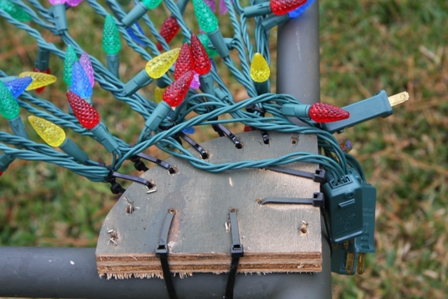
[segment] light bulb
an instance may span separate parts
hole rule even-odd
[[[89,130],[93,129],[95,127],[99,124],[100,120],[100,116],[96,110],[88,103],[83,99],[71,91],[67,91],[66,95],[73,112],[81,125],[85,128]]]
[[[45,70],[41,70],[35,66],[34,68],[33,66],[33,72],[48,74],[51,74],[51,72],[50,68],[48,68]],[[35,89],[36,93],[38,93],[38,94],[42,92],[45,88],[45,86],[38,88]]]
[[[263,56],[259,53],[255,53],[252,60],[250,68],[250,75],[254,82],[260,83],[264,82],[268,80],[270,75],[270,70],[269,66]]]
[[[149,77],[156,79],[162,77],[170,68],[174,63],[178,57],[181,48],[176,48],[161,54],[158,56],[150,60],[146,65],[145,69]]]
[[[337,121],[349,118],[350,114],[347,111],[335,106],[328,104],[318,102],[311,105],[308,113],[310,118],[316,122],[320,123],[331,122]]]
[[[223,15],[227,13],[228,11],[228,9],[226,5],[225,0],[219,0],[219,11],[221,15]]]
[[[35,72],[23,72],[18,75],[19,78],[29,77],[33,78],[31,83],[27,88],[26,90],[32,90],[43,87],[47,86],[55,82],[56,82],[57,78],[54,76],[50,74]]]
[[[121,43],[119,33],[114,19],[112,15],[107,15],[105,19],[103,30],[102,45],[103,49],[106,53],[110,55],[114,54],[118,54],[121,49]]]
[[[216,11],[216,4],[215,0],[204,0],[204,2],[208,5],[210,9],[214,12]]]
[[[204,32],[209,33],[210,33],[218,29],[218,21],[215,15],[208,5],[202,0],[194,0],[192,1],[194,9],[194,10],[199,26]]]
[[[29,116],[28,119],[33,128],[42,139],[49,145],[53,147],[58,147],[62,145],[66,139],[66,135],[63,129],[49,121],[45,120],[45,119],[34,116]]]
[[[144,5],[148,10],[150,9],[154,9],[159,6],[162,1],[163,0],[143,0],[142,2]]]
[[[90,58],[87,52],[83,52],[81,56],[80,57],[79,62],[80,62],[88,77],[90,84],[90,85],[93,89],[94,83],[94,73]]]
[[[77,6],[83,1],[81,0],[66,0],[66,3],[70,6],[75,7],[73,6]]]
[[[15,99],[16,98],[17,98],[23,93],[33,80],[31,77],[27,76],[28,77],[19,78],[6,82],[5,84]]]
[[[198,34],[197,36],[201,42],[207,53],[210,58],[212,58],[218,55],[218,52],[214,49],[209,48],[210,41],[209,37],[205,34]]]
[[[199,74],[195,73],[194,72],[194,76],[192,81],[190,87],[194,89],[199,89],[201,85],[200,83],[200,79]]]
[[[193,69],[193,58],[192,54],[191,49],[188,43],[184,43],[181,48],[180,52],[175,64],[174,79],[177,80],[180,76],[189,71]]]
[[[270,3],[270,7],[273,14],[278,15],[282,15],[286,14],[291,11],[296,9],[300,6],[304,4],[308,0],[272,0]]]
[[[180,27],[177,21],[173,16],[168,16],[164,21],[161,27],[160,31],[160,35],[165,39],[166,43],[170,43],[177,33],[179,31]],[[158,50],[161,51],[163,50],[162,46],[160,42],[158,42],[157,45]]]
[[[63,77],[65,82],[68,86],[72,86],[72,79],[73,65],[75,61],[78,61],[78,58],[74,48],[70,45],[69,45],[65,54],[64,65],[64,73]]]
[[[193,56],[194,65],[194,71],[200,75],[204,75],[210,72],[211,68],[211,65],[210,60],[202,44],[198,38],[195,34],[191,34],[191,48]]]
[[[31,16],[27,13],[20,7],[9,0],[0,0],[0,9],[2,9],[6,12],[13,18],[21,22],[28,22],[32,20]]]
[[[163,99],[166,103],[172,107],[176,107],[181,104],[183,100],[187,94],[194,75],[194,72],[190,70],[184,74],[178,79],[173,82],[170,86],[168,86],[163,94]]]
[[[65,4],[66,2],[66,0],[49,0],[50,4],[55,5],[61,4]]]
[[[307,0],[307,2],[296,9],[289,12],[288,13],[289,18],[293,19],[296,18],[302,14],[314,1],[315,0]]]
[[[20,108],[17,101],[16,101],[11,93],[4,83],[0,80],[0,114],[4,117],[9,120],[16,118],[19,114],[20,110]]]
[[[80,62],[76,61],[73,65],[72,79],[72,83],[71,90],[75,93],[82,98],[88,98],[92,96],[92,87],[91,87],[89,79],[84,69],[81,65]]]
[[[163,94],[166,89],[167,88],[163,88],[156,86],[154,89],[154,95],[155,101],[158,105],[163,99]]]

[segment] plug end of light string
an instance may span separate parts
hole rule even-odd
[[[108,130],[104,123],[100,122],[100,116],[96,110],[88,103],[83,99],[71,91],[67,91],[66,95],[74,114],[82,126],[90,131],[94,136],[96,140],[106,148],[110,153],[116,152],[119,146],[113,137]]]
[[[250,75],[253,81],[254,81],[254,85],[259,95],[269,92],[269,84],[268,80],[270,76],[270,69],[268,63],[260,53],[255,53],[252,60],[250,68]]]
[[[162,1],[163,0],[143,0],[143,1],[136,3],[134,7],[121,21],[126,28],[130,27],[133,24],[146,14],[148,10],[154,9],[159,6]]]
[[[52,4],[51,11],[56,29],[59,34],[61,34],[68,29],[68,27],[66,15],[66,8],[65,6],[66,0],[49,0],[50,4]]]
[[[119,56],[118,54],[121,49],[121,43],[119,33],[114,19],[112,15],[107,15],[105,19],[104,27],[103,28],[102,47],[106,54],[106,60],[108,69],[114,76],[118,78],[119,62]]]
[[[193,71],[190,70],[174,81],[171,85],[167,87],[163,94],[163,101],[159,103],[145,123],[145,126],[150,133],[155,130],[166,117],[172,110],[174,108],[180,105],[187,94],[192,80],[194,75]]]
[[[350,114],[348,111],[332,105],[321,103],[315,103],[311,105],[297,104],[284,104],[281,109],[281,113],[286,116],[292,116],[297,117],[303,119],[311,119],[316,122],[319,123],[335,122],[349,118]]]
[[[28,85],[26,89],[27,91],[34,90],[40,88],[45,87],[55,82],[56,82],[57,78],[54,76],[50,74],[35,72],[21,72],[18,77],[21,78],[30,77],[32,78],[32,82]]]
[[[42,139],[50,146],[59,148],[80,163],[85,164],[89,158],[86,153],[81,150],[72,140],[67,137],[63,129],[49,121],[35,116],[29,116],[28,120],[33,128]]]
[[[142,87],[147,85],[151,83],[153,79],[157,79],[161,77],[169,70],[176,60],[180,52],[180,48],[176,48],[169,51],[163,53],[152,59],[146,64],[145,69],[141,71],[133,78],[129,82],[124,85],[123,89],[125,94],[129,96],[133,94]]]
[[[10,91],[4,83],[0,81],[0,114],[9,121],[8,122],[11,129],[14,133],[16,135],[24,138],[29,139],[28,134],[27,134],[23,123],[19,115],[20,111],[20,107],[19,107],[18,103]]]
[[[378,117],[387,117],[393,114],[393,106],[406,102],[409,98],[409,94],[406,92],[402,92],[398,94],[388,97],[386,92],[382,90],[374,96],[344,107],[342,108],[349,113],[350,117],[344,120],[339,121],[322,125],[322,129],[332,133],[336,132],[340,133],[346,128],[351,127],[359,123]]]
[[[248,18],[253,17],[265,15],[272,13],[276,15],[283,15],[287,13],[296,9],[306,3],[307,0],[272,0],[272,1],[246,7],[243,10],[244,15]]]

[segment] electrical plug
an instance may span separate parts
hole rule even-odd
[[[406,92],[402,92],[388,97],[385,91],[383,90],[374,96],[341,108],[350,113],[350,116],[346,119],[330,123],[322,124],[321,128],[331,133],[337,132],[340,133],[346,128],[350,127],[362,122],[378,117],[387,117],[393,114],[393,106],[406,102],[409,98],[409,94]]]

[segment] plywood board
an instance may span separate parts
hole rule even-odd
[[[162,276],[160,262],[155,253],[166,214],[170,208],[176,211],[168,238],[170,270],[182,276],[200,272],[224,273],[229,271],[230,261],[231,233],[229,229],[229,209],[236,208],[241,242],[244,247],[244,257],[240,258],[239,272],[250,273],[301,272],[320,272],[322,262],[320,212],[319,208],[307,205],[268,204],[260,205],[260,199],[267,197],[309,198],[319,190],[319,184],[307,179],[262,169],[227,170],[219,173],[212,173],[197,169],[182,159],[172,157],[165,161],[178,168],[177,174],[169,174],[167,170],[157,166],[148,170],[142,177],[155,182],[157,191],[148,195],[146,187],[133,183],[118,201],[106,218],[100,233],[96,251],[98,274],[117,278]],[[231,141],[224,137],[200,144],[210,153],[209,161],[216,164],[237,161],[272,159],[295,152],[317,153],[317,143],[315,135],[299,135],[270,132],[271,141],[269,145],[262,144],[260,132],[256,131],[237,135],[245,146],[241,149],[236,149]],[[297,162],[283,166],[312,172],[318,167],[314,164]],[[132,214],[126,213],[128,198],[136,208]],[[306,223],[306,233],[299,230]],[[116,235],[110,241],[112,229]]]

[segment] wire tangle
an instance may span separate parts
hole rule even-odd
[[[240,0],[224,0],[228,13],[227,18],[233,29],[232,36],[226,37],[226,45],[231,53],[228,57],[211,57],[212,68],[209,72],[213,81],[211,86],[201,86],[202,93],[196,88],[190,87],[187,95],[174,111],[170,109],[154,129],[148,125],[161,104],[155,103],[155,98],[149,100],[137,92],[130,93],[126,91],[128,85],[111,72],[109,67],[93,56],[89,55],[97,86],[106,91],[114,98],[127,104],[131,109],[143,118],[140,136],[136,144],[130,145],[118,137],[104,131],[101,136],[93,128],[85,128],[74,115],[62,110],[52,103],[37,96],[32,92],[23,92],[17,101],[19,106],[32,114],[84,136],[93,138],[105,146],[113,156],[108,169],[90,160],[83,165],[71,156],[25,138],[0,131],[0,150],[13,159],[43,161],[58,165],[96,182],[105,182],[111,170],[116,171],[127,161],[151,147],[155,146],[177,158],[186,160],[198,169],[213,173],[246,168],[260,168],[297,162],[315,163],[326,169],[333,177],[343,177],[350,168],[354,168],[364,177],[361,166],[352,156],[342,151],[334,136],[321,128],[319,124],[309,119],[300,119],[307,125],[296,125],[281,112],[282,105],[288,104],[301,105],[299,101],[291,95],[270,93],[270,81],[266,80],[267,92],[260,94],[251,76],[251,64],[255,51],[261,54],[269,66],[271,62],[269,43],[269,31],[265,30],[261,23],[266,17],[247,18]],[[215,164],[198,157],[190,150],[185,149],[179,141],[179,134],[192,127],[203,126],[212,126],[221,135],[225,134],[224,124],[238,123],[265,132],[273,131],[317,136],[319,153],[295,152],[279,157],[268,159]],[[106,0],[107,8],[95,0],[85,0],[85,4],[103,18],[112,15],[118,31],[128,47],[137,53],[146,61],[150,61],[158,57],[163,52],[170,50],[170,46],[152,20],[164,13],[160,10],[150,11],[127,28],[122,21],[127,14],[126,10],[117,1]],[[40,50],[46,51],[59,58],[61,65],[66,57],[66,52],[55,45],[46,41],[36,28],[47,31],[60,38],[66,46],[72,46],[78,56],[86,51],[71,37],[70,30],[59,30],[54,18],[54,9],[45,7],[37,0],[20,1],[16,0],[7,0],[23,9],[32,19],[28,24],[17,20],[0,8],[0,16],[17,28],[34,38]],[[171,0],[164,0],[165,14],[175,18],[184,42],[190,42],[192,33],[197,30],[196,24],[189,28],[183,16],[187,6],[187,0],[182,0],[177,3]],[[231,91],[228,87],[229,78],[222,78],[216,67],[215,62],[225,67],[228,72],[244,89],[247,94],[247,99],[235,101]],[[172,85],[175,66],[171,65],[163,77],[157,78],[147,77],[148,82],[166,87]],[[215,50],[213,42],[204,45],[207,50]],[[0,77],[19,75],[0,71]],[[249,33],[253,26],[253,38]],[[103,142],[106,138],[108,145]]]

